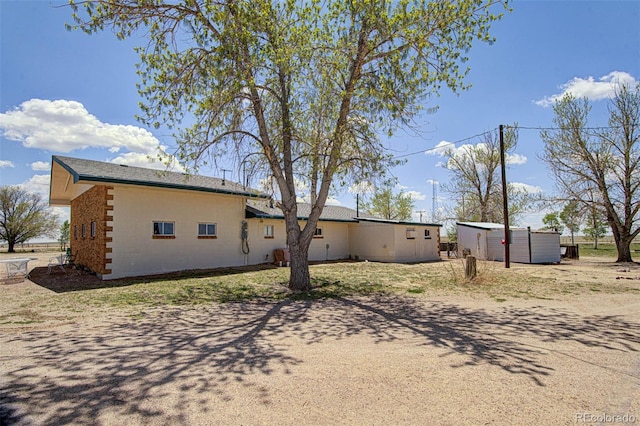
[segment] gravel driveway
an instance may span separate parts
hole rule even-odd
[[[251,302],[193,307],[150,308],[135,317],[122,313],[102,312],[62,325],[0,329],[0,424],[193,425],[316,425],[335,424],[480,425],[640,424],[640,292],[619,294],[584,294],[557,300],[517,299],[500,302],[484,296],[401,297],[397,296],[360,297],[313,301]],[[42,291],[27,281],[0,287],[6,296],[12,292]]]

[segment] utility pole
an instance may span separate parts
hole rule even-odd
[[[499,125],[500,156],[501,166],[502,186],[503,204],[504,226],[504,235],[505,257],[505,268],[510,268],[510,238],[508,210],[507,183],[506,179],[505,156],[503,125]]]

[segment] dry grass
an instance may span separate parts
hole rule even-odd
[[[225,269],[208,271],[191,271],[163,276],[127,279],[102,282],[93,277],[87,277],[57,274],[57,284],[46,284],[46,272],[41,280],[31,277],[39,285],[29,282],[3,285],[0,294],[0,326],[49,323],[72,322],[83,316],[103,312],[120,312],[130,315],[148,308],[175,305],[197,305],[243,301],[298,299],[317,299],[387,294],[424,298],[450,295],[476,297],[489,297],[497,301],[506,301],[510,299],[560,299],[578,294],[609,294],[640,291],[640,269],[637,264],[631,265],[629,272],[618,273],[619,266],[607,259],[592,258],[593,260],[565,262],[559,265],[513,265],[508,270],[499,262],[478,261],[478,276],[469,282],[464,275],[464,261],[459,259],[419,264],[393,264],[370,262],[348,262],[311,265],[313,291],[303,293],[291,293],[287,288],[288,268],[261,267]]]

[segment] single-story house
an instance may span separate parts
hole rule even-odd
[[[76,257],[75,262],[90,269],[104,280],[193,269],[202,269],[270,263],[274,261],[274,250],[286,248],[285,224],[282,211],[274,207],[268,195],[228,180],[211,177],[164,171],[53,155],[51,172],[50,205],[71,207],[71,226],[70,245]],[[440,225],[391,221],[359,217],[355,210],[338,206],[325,206],[309,251],[309,260],[321,261],[353,258],[392,262],[418,262],[439,260]],[[298,204],[299,221],[303,224],[309,213],[309,204]]]
[[[533,231],[529,228],[510,227],[509,231],[510,237],[510,261],[518,263],[530,263],[534,264],[545,263],[555,263],[560,262],[560,236],[559,232],[541,231]],[[487,260],[504,261],[505,249],[504,241],[505,237],[503,224],[480,222],[457,222],[457,239],[459,255],[463,254],[465,250],[479,259]]]

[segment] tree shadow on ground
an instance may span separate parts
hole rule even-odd
[[[584,317],[567,311],[540,306],[525,309],[508,307],[496,310],[472,309],[453,304],[387,296],[323,300],[283,301],[277,303],[249,302],[215,305],[205,308],[177,308],[149,311],[143,318],[103,323],[86,329],[33,331],[0,336],[0,345],[13,350],[2,355],[6,364],[12,366],[3,372],[3,389],[0,394],[0,424],[28,424],[34,419],[36,424],[92,424],[105,412],[115,413],[119,418],[144,422],[187,424],[194,410],[204,413],[213,408],[204,397],[213,395],[221,404],[233,398],[230,387],[243,385],[259,404],[269,404],[273,391],[255,384],[255,375],[293,375],[303,360],[290,355],[291,338],[311,346],[341,339],[347,352],[351,336],[368,337],[372,342],[437,347],[444,354],[460,354],[450,364],[452,376],[457,368],[489,363],[507,373],[527,377],[534,387],[545,386],[545,379],[556,372],[547,357],[550,344],[618,352],[636,352],[640,350],[640,326],[613,316]],[[153,401],[171,401],[171,408]],[[603,369],[615,368],[600,364]]]

